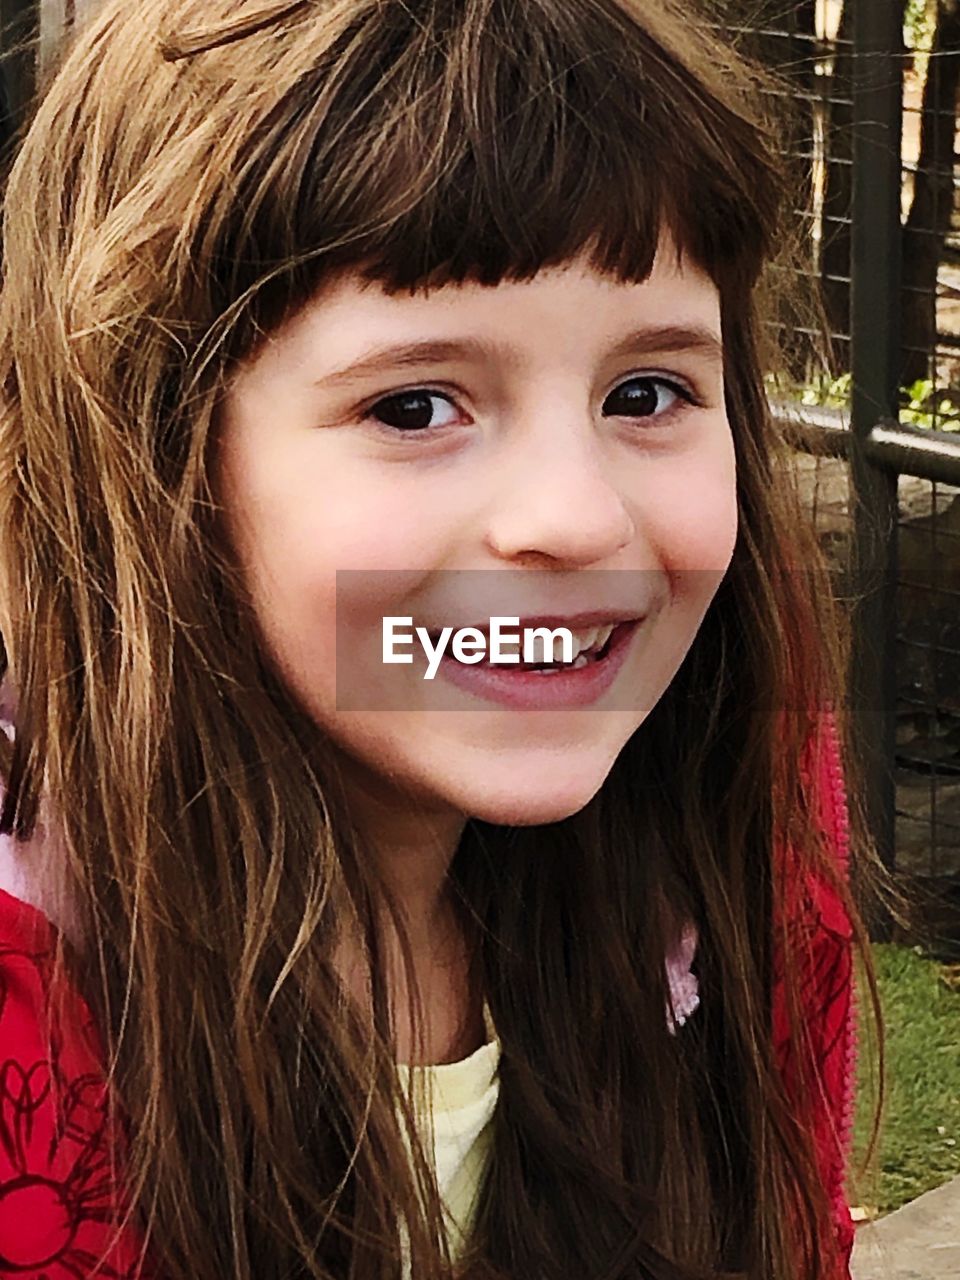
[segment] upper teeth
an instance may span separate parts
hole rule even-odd
[[[603,647],[618,624],[613,623],[579,630],[569,628],[572,638],[572,648],[571,661],[576,660],[579,655],[590,650],[598,650]],[[546,638],[536,635],[531,635],[530,640],[533,653],[532,662],[548,662],[551,656],[546,652]],[[562,646],[556,642],[552,656],[554,661],[561,661],[563,656]]]

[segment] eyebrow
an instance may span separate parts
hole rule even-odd
[[[372,349],[357,359],[317,380],[316,385],[327,388],[343,387],[377,373],[400,368],[447,362],[501,358],[516,365],[516,358],[508,345],[474,338],[451,340],[427,340],[386,345]],[[692,353],[717,364],[722,363],[723,347],[720,335],[706,325],[680,325],[645,326],[630,332],[611,349],[611,356]]]

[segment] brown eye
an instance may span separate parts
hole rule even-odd
[[[450,424],[433,420],[435,401],[452,407],[448,397],[420,388],[385,396],[370,408],[368,415],[380,423],[401,432],[416,432]]]
[[[620,384],[607,399],[604,407],[606,411],[615,416],[652,417],[666,415],[675,408],[679,399],[692,403],[692,397],[682,387],[666,379],[654,377],[637,377]]]

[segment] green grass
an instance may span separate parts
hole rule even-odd
[[[956,967],[949,971],[914,948],[877,943],[873,949],[887,1029],[887,1096],[878,1152],[871,1172],[852,1179],[851,1200],[887,1213],[960,1174],[960,993],[956,981]],[[876,1092],[871,1083],[869,1065],[872,1054],[870,1039],[861,1031],[858,1101],[854,1142],[855,1163],[859,1161],[866,1146]],[[867,1019],[864,1012],[860,1020],[862,1029]],[[866,1008],[866,998],[861,996],[861,1007]]]

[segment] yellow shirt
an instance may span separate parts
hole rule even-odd
[[[500,1044],[486,1006],[484,1016],[488,1041],[468,1057],[456,1062],[420,1067],[428,1114],[418,1115],[419,1127],[428,1157],[432,1152],[438,1185],[443,1202],[452,1257],[458,1257],[472,1226],[480,1180],[488,1157],[492,1133],[490,1123],[496,1105],[499,1089],[497,1071],[500,1058]],[[398,1064],[401,1082],[405,1089],[409,1086],[411,1068],[406,1064]]]

